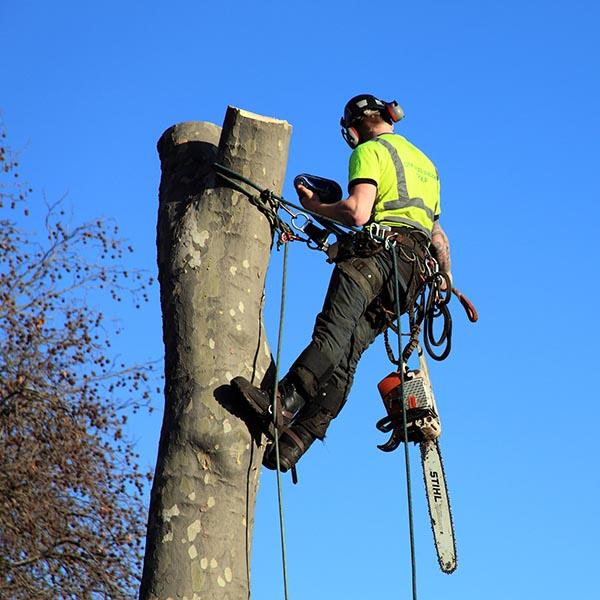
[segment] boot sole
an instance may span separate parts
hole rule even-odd
[[[269,439],[274,440],[275,436],[275,427],[272,421],[272,416],[269,412],[268,407],[266,408],[255,400],[253,392],[257,389],[249,381],[241,377],[237,377],[231,380],[232,387],[238,391],[240,395],[251,410],[256,415],[258,423],[262,431]]]

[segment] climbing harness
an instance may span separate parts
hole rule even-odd
[[[267,218],[273,231],[278,233],[277,248],[284,246],[282,285],[278,339],[275,366],[275,382],[279,381],[279,368],[282,343],[287,267],[288,241],[303,241],[310,249],[330,251],[329,236],[334,233],[339,239],[348,232],[365,235],[391,253],[394,290],[394,308],[382,307],[387,316],[384,338],[388,356],[397,369],[380,382],[379,389],[388,415],[376,423],[380,431],[392,434],[387,443],[378,446],[382,451],[393,452],[403,441],[406,478],[413,600],[417,600],[417,587],[411,476],[408,442],[419,443],[428,506],[438,560],[442,571],[450,573],[456,569],[456,551],[450,506],[438,439],[442,431],[424,353],[418,340],[422,331],[425,350],[435,360],[445,360],[451,349],[452,322],[448,305],[453,293],[457,297],[472,322],[477,321],[477,313],[471,302],[458,290],[452,287],[449,275],[439,271],[439,265],[424,245],[422,255],[402,243],[402,234],[375,222],[362,229],[349,226],[297,206],[221,164],[214,163],[216,174],[233,189],[244,194]],[[409,298],[404,310],[408,313],[410,330],[408,343],[403,347],[401,321],[399,258],[408,263],[414,263],[421,280],[414,298]],[[273,389],[272,406],[281,542],[285,599],[288,600],[288,590],[278,427],[276,421],[278,397],[276,384]],[[341,200],[341,189],[335,182],[303,173],[294,180],[331,202]],[[409,370],[406,363],[416,349],[418,353],[420,369]],[[389,342],[387,326],[397,334],[397,359]],[[441,334],[434,334],[434,322],[442,319]],[[291,217],[289,224],[278,215],[279,208]],[[292,481],[297,482],[296,469],[292,467]],[[247,190],[242,183],[259,193]],[[329,254],[331,263],[338,261]]]

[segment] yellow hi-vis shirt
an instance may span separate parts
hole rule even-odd
[[[349,173],[349,193],[353,185],[363,182],[374,183],[377,187],[376,197],[371,220],[381,224],[396,227],[412,227],[422,232],[430,239],[434,222],[440,216],[440,185],[437,171],[431,160],[422,152],[401,135],[390,133],[386,133],[361,144],[354,149],[350,158]]]

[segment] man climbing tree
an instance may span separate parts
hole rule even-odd
[[[406,311],[411,307],[423,282],[424,264],[430,253],[437,259],[444,286],[451,285],[451,266],[448,240],[439,223],[440,209],[440,189],[437,171],[430,159],[404,137],[393,132],[393,125],[404,117],[402,110],[396,101],[384,102],[370,94],[355,96],[346,104],[341,122],[343,137],[352,149],[349,168],[349,198],[329,204],[323,202],[316,192],[298,183],[297,190],[304,208],[349,226],[365,226],[361,233],[342,238],[337,246],[336,263],[322,310],[317,318],[311,341],[278,385],[278,413],[275,420],[280,431],[279,454],[281,470],[286,471],[293,467],[315,439],[323,439],[328,426],[345,404],[359,359],[364,351],[389,324],[394,310],[394,284],[392,255],[381,242],[382,238],[393,240],[399,268],[401,310]],[[244,377],[235,377],[232,382],[258,417],[267,436],[272,432],[271,394],[254,386]],[[262,462],[270,469],[276,469],[275,445],[269,445]]]

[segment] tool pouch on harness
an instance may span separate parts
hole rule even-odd
[[[372,256],[384,250],[384,247],[370,238],[366,233],[361,232],[357,233],[347,233],[338,237],[338,240],[333,244],[331,244],[327,252],[328,258],[328,262],[338,264],[350,258],[359,256],[364,258]]]
[[[383,275],[380,270],[375,261],[360,257],[354,257],[338,263],[337,267],[352,279],[362,290],[366,298],[371,300],[379,294],[383,286]]]
[[[384,250],[383,246],[375,242],[365,233],[343,235],[328,251],[329,262],[334,262],[337,267],[357,283],[367,298],[372,299],[380,293],[384,283],[384,277],[376,261],[369,259]]]

